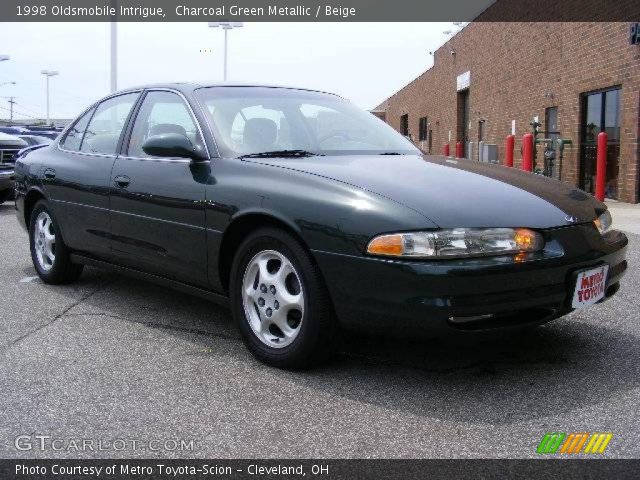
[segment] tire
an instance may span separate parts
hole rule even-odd
[[[65,284],[73,282],[82,274],[83,265],[75,264],[71,262],[68,248],[64,244],[57,221],[46,201],[40,200],[35,205],[30,216],[29,236],[32,261],[38,275],[46,284]]]
[[[0,205],[9,200],[11,196],[12,191],[9,189],[1,191],[0,192]]]
[[[286,369],[303,369],[317,364],[328,358],[334,351],[338,343],[338,329],[330,297],[319,270],[308,253],[294,237],[276,228],[262,228],[250,234],[239,247],[232,263],[229,287],[232,313],[246,346],[257,359],[271,366]]]

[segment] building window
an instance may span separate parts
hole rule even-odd
[[[409,123],[408,114],[405,114],[400,117],[400,133],[405,137],[409,136]]]
[[[559,138],[560,133],[558,129],[558,112],[557,107],[549,107],[545,109],[545,138],[549,138],[555,141]]]
[[[606,90],[582,94],[582,111],[580,157],[580,187],[592,193],[595,189],[596,158],[597,148],[597,138],[600,131],[608,134],[605,196],[609,198],[618,199],[618,188],[620,145],[620,88],[616,87]]]
[[[426,141],[427,139],[428,127],[428,122],[427,117],[421,117],[419,120],[419,141]]]

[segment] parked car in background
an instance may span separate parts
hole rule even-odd
[[[30,146],[44,144],[50,144],[53,140],[53,139],[40,135],[30,134],[26,135],[21,133],[18,137],[26,142]]]
[[[53,131],[53,130],[57,131],[61,131],[64,129],[63,128],[50,125],[32,125],[28,127],[29,130],[33,132],[44,131]]]
[[[51,140],[55,140],[60,134],[62,132],[55,130],[40,130],[36,132],[26,132],[29,134],[37,134],[38,136],[47,138]]]
[[[0,205],[13,197],[14,187],[14,173],[15,157],[18,151],[28,146],[25,141],[15,136],[4,133],[0,133]]]
[[[30,133],[28,128],[20,126],[0,126],[0,133],[3,133],[13,135],[17,135]]]
[[[75,282],[85,264],[110,268],[228,304],[248,349],[258,358],[275,367],[303,367],[326,357],[336,346],[339,327],[382,331],[386,335],[408,334],[418,328],[433,332],[476,331],[538,325],[609,298],[617,292],[626,269],[627,236],[613,229],[606,204],[569,185],[512,168],[422,154],[413,144],[383,122],[336,95],[301,89],[260,86],[168,84],[126,90],[109,96],[88,107],[55,143],[18,156],[16,163],[16,210],[18,221],[28,230],[33,266],[46,284]]]

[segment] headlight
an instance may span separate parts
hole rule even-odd
[[[514,229],[508,228],[474,229],[461,229],[443,230],[428,232],[413,232],[381,235],[371,240],[367,247],[367,254],[397,257],[430,258],[448,258],[462,256],[478,256],[511,254],[537,251],[543,249],[544,241],[540,234],[531,230],[523,228]]]
[[[601,234],[604,234],[611,229],[612,223],[612,219],[611,215],[608,210],[598,216],[594,222],[595,225]]]

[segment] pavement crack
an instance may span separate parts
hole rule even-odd
[[[116,315],[107,313],[87,312],[83,312],[79,313],[66,313],[65,316],[68,317],[94,316],[111,318],[121,320],[127,320],[126,318]]]
[[[17,344],[34,334],[51,325],[61,318],[67,315],[69,311],[70,311],[96,294],[102,291],[117,281],[116,279],[111,281],[108,281],[101,284],[96,288],[81,297],[66,308],[61,312],[53,317],[51,320],[40,325],[34,329],[13,340],[9,345],[12,346]]]

